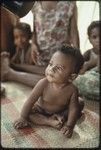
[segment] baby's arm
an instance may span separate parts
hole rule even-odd
[[[75,86],[75,88],[70,100],[68,114],[68,119],[66,123],[66,124],[62,129],[63,134],[65,134],[69,139],[72,135],[73,131],[73,129],[78,119],[79,113],[79,107],[78,94],[78,90]]]
[[[28,123],[29,115],[31,112],[33,106],[40,96],[42,95],[44,87],[46,82],[45,78],[43,79],[41,79],[36,85],[32,91],[29,97],[25,103],[22,109],[20,118],[19,119],[15,121],[14,126],[16,128],[20,128],[25,127]]]

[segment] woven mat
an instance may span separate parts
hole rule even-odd
[[[34,125],[30,127],[24,128],[26,129],[15,130],[13,126],[13,122],[19,117],[21,110],[22,107],[27,97],[31,91],[31,88],[18,84],[8,82],[3,85],[6,87],[6,93],[7,97],[1,99],[1,143],[2,147],[9,148],[94,148],[99,146],[99,115],[96,113],[92,111],[85,108],[84,111],[85,115],[85,119],[83,122],[82,119],[78,121],[76,126],[75,126],[73,135],[71,139],[67,139],[61,132],[53,128],[44,126],[36,126]]]

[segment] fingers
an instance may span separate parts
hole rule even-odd
[[[65,125],[61,130],[64,135],[66,135],[67,138],[70,138],[72,136],[73,130],[68,128],[69,127],[65,127]]]
[[[19,121],[15,121],[14,126],[14,128],[18,129],[28,126],[30,124],[27,122]]]

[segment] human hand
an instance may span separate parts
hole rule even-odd
[[[73,128],[67,125],[64,125],[61,130],[64,135],[66,135],[67,138],[71,138],[71,137],[73,133]]]
[[[31,55],[32,60],[36,65],[37,61],[39,54],[37,46],[34,44],[32,44]]]
[[[15,121],[14,124],[14,128],[16,129],[23,128],[31,124],[25,119],[21,117]]]

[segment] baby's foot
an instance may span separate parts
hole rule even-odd
[[[7,79],[7,75],[10,69],[9,64],[9,53],[5,52],[2,52],[1,55],[1,81],[5,81]]]
[[[49,119],[50,119],[50,126],[51,126],[57,129],[61,129],[63,125],[64,121],[63,123],[63,117],[56,114],[52,115]]]

